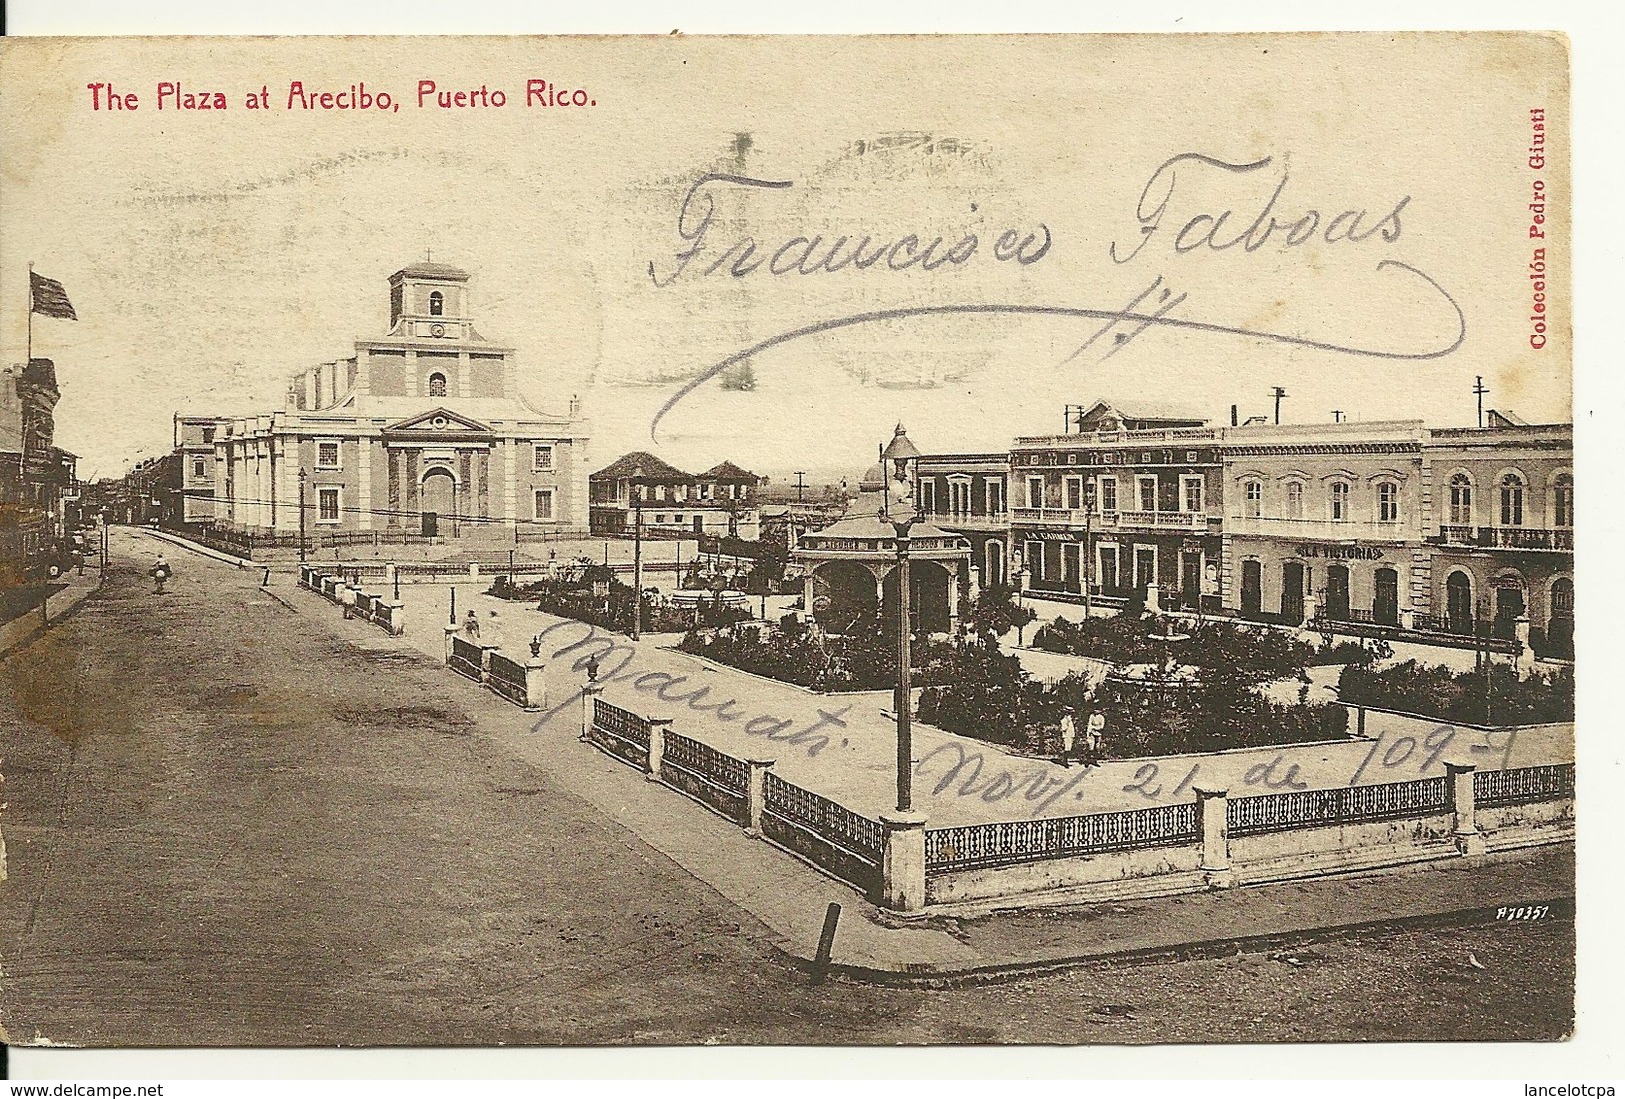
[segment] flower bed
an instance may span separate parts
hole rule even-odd
[[[1424,665],[1413,660],[1378,670],[1351,666],[1344,669],[1339,681],[1339,698],[1348,705],[1396,710],[1455,723],[1495,725],[1516,725],[1574,720],[1574,678],[1572,670],[1533,673],[1520,681],[1512,664],[1492,663],[1487,677],[1483,671],[1454,672],[1445,667]]]
[[[829,635],[803,627],[792,618],[778,627],[764,624],[728,626],[718,629],[689,630],[677,648],[749,672],[820,691],[886,690],[897,684],[896,639],[877,628],[846,635]],[[916,641],[913,647],[914,683],[922,686],[952,674],[955,645],[940,641]]]
[[[1220,671],[1254,684],[1299,675],[1315,655],[1315,648],[1282,630],[1220,621],[1206,621],[1199,624],[1171,619],[1145,618],[1126,613],[1107,618],[1093,618],[1080,622],[1060,618],[1041,627],[1034,636],[1033,647],[1054,653],[1095,657],[1116,664],[1159,663],[1167,657],[1180,664]],[[1179,640],[1163,641],[1157,637],[1169,633],[1186,636]]]
[[[559,578],[522,585],[513,585],[507,577],[499,577],[489,593],[505,600],[535,601],[538,610],[620,632],[628,632],[632,628],[637,595],[631,586],[612,578],[607,579],[607,594],[597,594],[591,581],[596,578],[602,591],[605,577],[588,577],[592,570],[574,569]],[[644,595],[642,631],[653,633],[683,632],[698,626],[722,626],[749,620],[751,616],[748,610],[723,605],[720,600],[702,600],[696,605],[679,606],[662,596]]]

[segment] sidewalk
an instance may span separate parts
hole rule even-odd
[[[417,664],[474,715],[495,747],[540,768],[760,922],[777,948],[803,964],[812,964],[827,905],[840,904],[843,912],[833,950],[833,970],[859,979],[932,984],[972,982],[1079,965],[1129,963],[1270,949],[1289,943],[1416,924],[1476,923],[1494,919],[1494,908],[1564,900],[1573,896],[1573,848],[1569,844],[1498,855],[1476,867],[1409,869],[1161,898],[995,913],[973,918],[931,917],[899,924],[843,884],[780,849],[746,835],[737,825],[578,740],[579,707],[566,704],[552,722],[519,711],[494,695],[438,667],[437,656],[358,620],[346,621],[330,603],[277,577],[278,595],[311,621],[366,653],[399,656],[418,648]]]
[[[37,605],[13,619],[0,625],[0,657],[32,642],[58,621],[76,611],[83,601],[99,588],[101,581],[100,570],[87,565],[81,577],[77,569],[65,573],[52,586],[61,585],[61,589],[52,593],[41,607]]]

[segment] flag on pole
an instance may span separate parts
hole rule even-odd
[[[77,320],[76,314],[61,283],[56,280],[41,276],[30,270],[31,292],[31,312],[62,319]]]

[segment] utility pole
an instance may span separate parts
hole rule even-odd
[[[797,492],[797,502],[801,504],[804,500],[805,479],[805,471],[795,471]]]
[[[634,511],[634,560],[633,564],[634,594],[634,611],[631,634],[631,639],[635,641],[640,639],[642,615],[642,556],[641,551],[642,529],[642,498],[641,487],[635,484]]]
[[[1274,398],[1274,424],[1279,426],[1280,420],[1280,401],[1289,395],[1280,385],[1272,388],[1272,394]]]
[[[298,476],[299,514],[299,562],[305,562],[307,553],[306,544],[306,484],[308,475],[306,469],[301,466]]]
[[[1481,429],[1484,425],[1484,412],[1483,399],[1489,390],[1484,386],[1482,376],[1475,376],[1475,383],[1473,391],[1477,399],[1477,426]]]
[[[1344,416],[1344,412],[1339,409],[1333,409],[1332,413],[1334,417],[1334,423],[1342,423]]]

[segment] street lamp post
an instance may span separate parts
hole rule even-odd
[[[299,514],[299,562],[305,562],[307,553],[306,542],[306,486],[308,474],[305,468],[301,467],[298,476]]]
[[[898,486],[896,509],[892,503],[892,490],[885,490],[883,518],[894,528],[899,586],[898,645],[898,680],[894,702],[897,728],[897,809],[900,814],[912,814],[912,712],[911,653],[912,631],[910,557],[910,532],[919,515],[912,502],[914,463],[921,453],[908,439],[903,425],[899,424],[890,443],[881,450],[882,469],[889,465],[892,471],[890,479]]]
[[[897,727],[897,808],[899,812],[911,811],[912,746],[911,713],[911,639],[910,529],[915,521],[913,516],[894,521],[899,582],[899,616],[898,681],[894,702]]]

